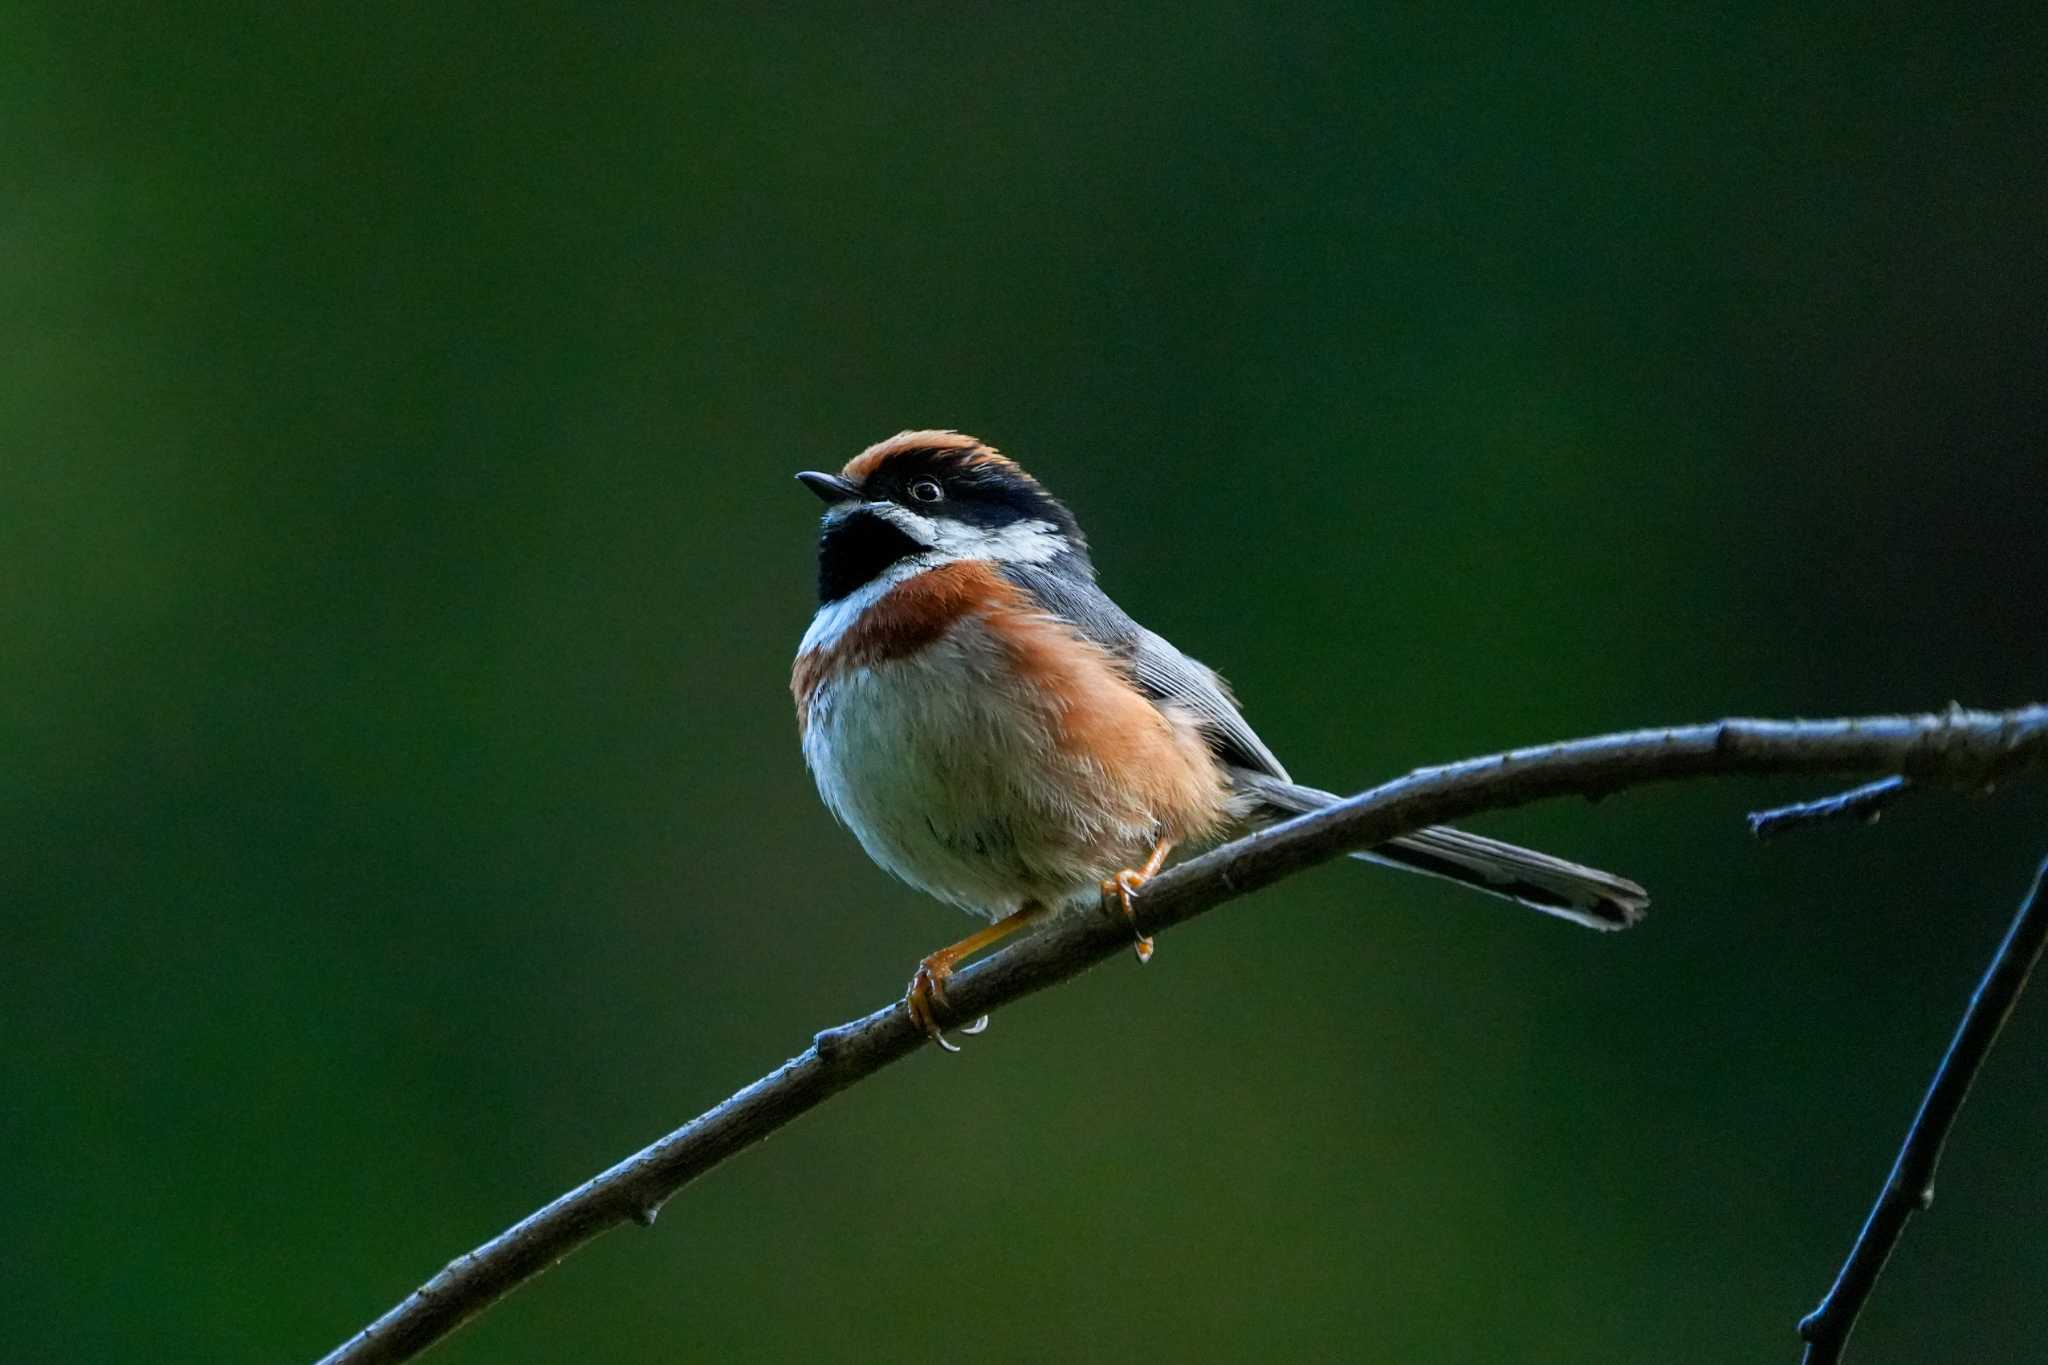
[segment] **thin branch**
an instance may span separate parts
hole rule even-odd
[[[1504,753],[1419,771],[1308,815],[1265,829],[1170,869],[1149,883],[1136,902],[1137,930],[1151,936],[1324,860],[1436,823],[1564,795],[1598,797],[1649,782],[1732,774],[1894,772],[1975,789],[2020,772],[2048,769],[2048,707],[2038,705],[2007,712],[1966,711],[1814,722],[1743,720],[1614,734]],[[323,1365],[362,1365],[409,1360],[513,1289],[615,1224],[648,1221],[684,1184],[844,1089],[926,1044],[898,1000],[866,1016],[815,1035],[813,1046],[709,1111],[557,1199],[451,1264],[323,1359]],[[953,1016],[967,1021],[1067,979],[1130,946],[1132,927],[1120,918],[1068,913],[1030,938],[960,971],[947,984]]]
[[[1760,840],[1767,840],[1814,824],[1853,820],[1868,824],[1875,823],[1884,809],[1913,789],[1905,777],[1893,775],[1828,797],[1750,813],[1747,819],[1751,834]]]
[[[1936,1169],[1944,1145],[1972,1083],[2048,941],[2048,899],[2042,892],[2048,881],[2048,860],[2044,860],[2029,892],[1975,992],[1907,1134],[1889,1176],[1833,1286],[1817,1308],[1798,1323],[1798,1331],[1807,1344],[1803,1365],[1833,1365],[1840,1357],[1857,1320],[1912,1213],[1931,1207]]]

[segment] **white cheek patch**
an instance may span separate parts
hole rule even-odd
[[[1036,564],[1048,562],[1070,547],[1053,523],[1041,519],[1014,523],[997,528],[959,527],[970,536],[971,553],[962,553],[961,557],[987,558],[1009,563]]]
[[[1009,563],[1043,564],[1067,548],[1053,523],[1042,520],[1021,521],[998,527],[977,526],[948,519],[932,518],[892,504],[877,512],[921,544],[933,546],[933,552],[949,561],[983,559]]]
[[[930,564],[975,559],[1031,564],[1048,562],[1070,547],[1051,521],[1036,519],[990,528],[926,516],[890,500],[835,505],[825,516],[827,526],[860,512],[885,520],[930,550],[920,558]]]

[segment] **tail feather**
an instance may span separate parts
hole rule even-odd
[[[1433,826],[1349,856],[1445,879],[1596,929],[1610,930],[1628,927],[1641,920],[1650,901],[1645,889],[1631,880],[1538,852],[1446,826]],[[1244,774],[1244,783],[1279,817],[1318,810],[1341,799],[1332,793],[1259,775]]]

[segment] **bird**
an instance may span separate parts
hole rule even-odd
[[[1088,542],[1071,510],[1017,463],[981,439],[950,429],[907,430],[869,446],[835,473],[805,470],[794,477],[825,503],[817,546],[817,608],[799,644],[790,679],[803,755],[823,802],[881,868],[919,891],[989,920],[988,926],[921,959],[903,998],[910,1021],[948,1052],[947,1028],[977,1034],[988,1020],[951,1024],[944,983],[963,959],[1053,914],[1092,902],[1129,922],[1140,962],[1152,957],[1153,942],[1139,933],[1132,899],[1175,851],[1329,806],[1338,796],[1297,782],[1248,722],[1222,676],[1137,622],[1099,586]],[[1448,826],[1430,826],[1350,856],[1446,879],[1597,930],[1634,925],[1650,903],[1643,887],[1625,878]]]

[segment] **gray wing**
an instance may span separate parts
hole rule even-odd
[[[1165,638],[1139,624],[1112,601],[1084,571],[1063,571],[1054,565],[1002,565],[1001,572],[1051,614],[1058,617],[1126,663],[1139,689],[1155,701],[1175,704],[1193,716],[1215,754],[1232,766],[1290,782],[1282,763],[1249,726],[1221,678],[1212,669],[1179,651]]]

